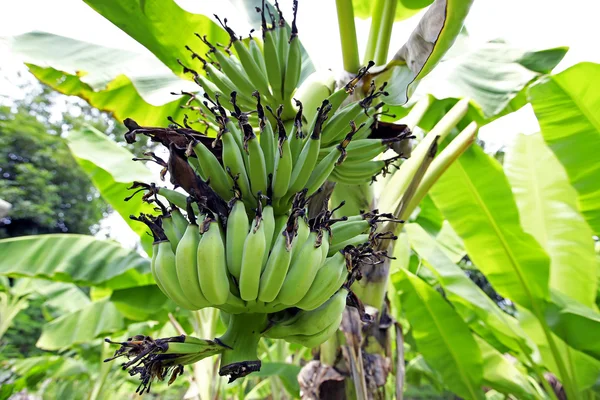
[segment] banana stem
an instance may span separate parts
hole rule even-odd
[[[383,8],[381,25],[379,31],[377,43],[375,51],[375,65],[384,65],[386,64],[391,37],[398,0],[386,0]]]
[[[406,220],[411,214],[423,198],[433,185],[454,161],[468,149],[475,139],[478,128],[476,122],[471,122],[433,161],[427,170],[424,176],[410,200],[408,200],[408,205],[398,218]]]
[[[374,60],[379,35],[379,31],[381,26],[381,22],[383,17],[383,10],[386,0],[376,0],[373,6],[371,16],[371,23],[368,41],[364,56],[363,63],[366,65],[369,61]]]
[[[250,313],[246,314],[231,314],[227,330],[224,335],[218,339],[222,344],[229,347],[222,354],[219,375],[230,375],[230,382],[238,378],[245,376],[250,373],[260,370],[261,363],[257,353],[259,341],[261,337],[261,333],[265,328],[267,324],[267,314],[256,314]]]
[[[407,115],[397,122],[408,126],[411,131],[415,128],[422,119],[429,108],[432,102],[431,97],[427,95],[418,100],[411,109]]]
[[[464,99],[459,101],[455,104],[423,139],[412,152],[411,157],[402,164],[399,171],[396,172],[387,183],[386,187],[391,189],[385,191],[380,200],[379,208],[383,210],[395,210],[402,199],[404,193],[424,159],[425,159],[432,143],[439,136],[438,143],[442,143],[447,136],[466,114],[468,110],[469,104],[468,100]]]
[[[338,17],[338,24],[341,42],[344,70],[351,73],[356,73],[360,67],[360,63],[355,25],[353,4],[351,0],[336,0],[337,13]]]

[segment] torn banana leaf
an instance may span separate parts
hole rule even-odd
[[[379,71],[374,71],[373,75],[378,83],[389,82],[386,91],[390,94],[383,99],[386,103],[392,105],[403,105],[413,93],[418,82],[433,69],[452,45],[461,31],[465,19],[473,0],[436,0],[427,11],[416,28],[411,34],[407,42],[401,47],[388,64]]]

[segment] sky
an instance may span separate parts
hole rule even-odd
[[[582,61],[600,62],[600,47],[597,42],[600,37],[600,24],[596,21],[600,11],[600,2],[596,0],[495,0],[475,0],[465,24],[473,45],[481,44],[494,39],[502,39],[519,47],[534,50],[567,45],[570,50],[554,72],[558,72]],[[0,0],[0,38],[4,38],[31,31],[44,31],[75,38],[97,44],[143,53],[149,53],[142,46],[79,0]],[[327,69],[340,70],[342,59],[336,20],[335,0],[300,0],[298,19],[301,40],[308,50],[317,69]],[[517,133],[535,133],[539,128],[530,107],[525,107],[518,112],[502,118],[482,128],[479,134],[493,149],[509,143]],[[26,71],[21,62],[13,57],[3,46],[0,39],[0,105],[22,96],[16,84],[22,79],[18,74]],[[234,6],[229,1],[201,0],[175,0],[179,5],[189,11],[210,15],[214,13],[228,17],[231,26],[238,32],[248,32],[249,27],[237,14]],[[135,238],[118,215],[113,215],[103,222],[102,234],[109,232],[126,246],[131,247],[135,244]],[[399,48],[416,25],[422,13],[395,25],[391,41],[390,58],[395,52],[394,45]],[[368,35],[370,20],[356,20],[359,49],[362,55]],[[282,0],[284,15],[291,15],[291,1]],[[69,107],[67,102],[58,107]]]

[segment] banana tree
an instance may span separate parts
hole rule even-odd
[[[204,246],[220,269],[191,287],[192,280],[173,281],[160,267],[152,273],[163,291],[183,308],[197,309],[210,304],[220,306],[234,329],[218,343],[197,342],[207,348],[190,355],[176,352],[180,366],[214,351],[222,354],[222,372],[238,375],[257,369],[256,354],[239,354],[228,347],[253,347],[240,344],[239,326],[253,326],[262,333],[311,346],[326,340],[339,324],[339,319],[309,335],[305,314],[289,315],[289,305],[319,309],[323,300],[303,301],[313,280],[289,279],[282,304],[254,304],[256,284],[240,275],[258,261],[256,257],[236,269],[235,253],[218,252],[218,235],[212,235],[219,226],[226,231],[235,208],[258,209],[252,221],[250,251],[268,247],[265,240],[278,244],[271,235],[259,240],[255,234],[270,229],[269,218],[281,217],[280,228],[290,233],[280,246],[291,246],[304,219],[299,217],[305,207],[301,196],[291,202],[293,194],[305,186],[312,194],[327,180],[348,185],[367,183],[378,170],[388,172],[396,157],[372,161],[378,153],[408,137],[407,129],[433,122],[430,132],[387,183],[392,190],[380,198],[378,208],[393,214],[387,221],[382,214],[346,212],[369,223],[356,237],[370,245],[362,249],[381,255],[392,251],[392,235],[384,232],[399,232],[398,220],[407,220],[434,183],[474,139],[477,125],[468,119],[484,120],[476,106],[460,100],[446,113],[449,104],[427,97],[412,108],[400,125],[382,122],[386,113],[377,112],[385,104],[401,106],[415,90],[416,84],[432,70],[459,33],[470,2],[435,1],[407,42],[387,64],[390,32],[395,18],[408,15],[406,4],[379,0],[373,6],[373,21],[363,69],[359,65],[352,2],[337,1],[345,69],[350,75],[339,89],[331,77],[308,76],[312,71],[310,61],[299,41],[295,13],[290,27],[278,9],[262,4],[259,22],[264,40],[238,38],[226,21],[217,19],[222,28],[206,17],[185,12],[173,3],[88,2],[91,6],[147,48],[161,61],[53,36],[33,34],[16,38],[12,47],[27,60],[31,71],[42,81],[63,92],[84,97],[94,106],[114,112],[129,127],[128,140],[134,141],[137,135],[146,135],[169,148],[169,163],[152,154],[152,158],[169,172],[172,182],[188,191],[192,203],[183,194],[150,185],[135,184],[148,192],[144,199],[160,204],[159,195],[187,211],[190,220],[173,229],[181,215],[173,205],[159,219],[144,217],[154,236],[160,266],[177,264],[177,249],[171,246],[178,228],[182,239],[198,234],[195,224],[202,225],[202,239],[214,244]],[[346,262],[363,265],[346,277],[342,296],[348,288],[359,295],[350,302],[362,312],[361,301],[379,310],[376,327],[383,345],[365,349],[367,343],[357,331],[361,322],[343,324],[342,351],[353,377],[348,396],[375,396],[390,370],[380,369],[384,376],[373,379],[371,365],[364,363],[369,354],[389,356],[384,301],[389,271],[387,262],[371,267],[379,262],[358,251],[344,251]],[[139,165],[122,161],[129,156],[123,149],[117,151],[96,131],[73,133],[71,149],[108,202],[123,216],[153,214],[152,205],[139,202],[122,202],[124,189],[134,182],[153,181],[149,173]],[[51,51],[41,55],[37,50],[43,42],[47,50],[59,42],[71,54],[84,55],[86,75],[68,73],[80,69],[79,61]],[[321,222],[302,229],[315,232],[315,244],[336,227],[323,216]],[[474,373],[466,391],[457,388],[455,392],[480,397],[481,374]],[[182,97],[168,103],[151,96],[178,86]],[[538,74],[529,57],[530,74],[520,80],[508,98],[512,98]],[[306,212],[320,215],[319,196],[314,196]],[[161,346],[183,347],[172,340],[148,344],[153,352]],[[105,64],[94,63],[106,54],[119,61],[107,69]],[[149,254],[151,243],[142,225],[131,224],[143,237]],[[203,132],[193,126],[188,114],[199,112]],[[404,281],[424,292],[428,289],[407,274]],[[214,215],[197,224],[193,217],[207,209]],[[333,243],[336,236],[331,234],[333,247],[347,245],[360,249],[360,241]],[[488,362],[497,362],[499,356],[483,344]],[[194,45],[184,46],[194,36],[185,26],[201,31]],[[275,315],[267,322],[263,317],[237,318],[248,313]],[[363,155],[359,141],[374,148],[375,154]],[[230,212],[222,199],[230,199],[232,186],[235,193]],[[173,21],[170,25],[156,22],[159,15]],[[371,235],[364,233],[374,223],[381,222]],[[448,144],[456,126],[463,131]],[[173,126],[160,129],[168,115]],[[317,257],[309,246],[303,257]],[[320,262],[311,263],[315,279]],[[131,68],[141,61],[149,70]],[[276,178],[290,174],[286,185]],[[409,109],[394,107],[399,116]],[[110,76],[130,72],[130,78]],[[42,270],[49,276],[69,276]],[[205,289],[202,282],[219,283]],[[9,274],[18,274],[20,269],[13,266]],[[265,268],[265,277],[277,276]],[[376,337],[377,332],[368,332],[365,338]],[[342,316],[339,307],[330,314]],[[475,353],[472,368],[479,367]],[[334,355],[338,342],[331,340]],[[230,43],[223,50],[216,43]],[[291,163],[281,162],[288,153]],[[524,63],[522,56],[510,61]],[[319,271],[329,271],[326,262]],[[351,284],[362,273],[362,281]],[[123,349],[134,349],[131,341]],[[236,225],[245,225],[242,217]]]

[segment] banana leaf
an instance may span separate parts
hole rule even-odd
[[[578,211],[577,202],[577,193],[570,183],[563,167],[544,141],[540,133],[532,135],[518,135],[513,144],[505,154],[504,169],[510,183],[519,211],[521,224],[524,230],[533,236],[550,256],[550,287],[589,307],[594,306],[597,292],[597,269],[593,235],[585,220]]]
[[[578,207],[596,236],[600,235],[600,186],[598,182],[600,174],[600,163],[597,158],[600,153],[600,118],[598,112],[600,108],[600,82],[592,77],[600,75],[600,64],[585,62],[576,65],[558,74],[547,77],[529,89],[528,96],[541,127],[541,131],[545,141],[564,167],[571,183],[578,194]]]
[[[125,328],[125,322],[123,317],[114,304],[109,301],[103,300],[103,301],[92,303],[88,306],[72,313],[64,315],[44,325],[41,335],[36,345],[40,348],[47,350],[56,350],[70,347],[77,344],[88,343],[92,340],[107,334],[121,330]]]
[[[468,327],[446,301],[432,288],[416,276],[404,269],[401,269],[392,276],[393,285],[401,294],[402,310],[411,324],[412,334],[418,349],[428,364],[440,373],[446,386],[460,396],[471,399],[484,399],[484,394],[481,388],[483,376],[483,361],[481,352],[475,340]]]
[[[135,252],[124,248],[114,241],[97,239],[91,236],[70,234],[50,234],[48,235],[36,235],[0,240],[0,275],[5,275],[13,277],[25,277],[38,278],[62,282],[70,282],[83,286],[96,286],[117,289],[152,284],[153,280],[150,273],[150,262]]]
[[[467,252],[474,263],[486,276],[496,291],[504,297],[527,307],[542,303],[549,298],[549,257],[533,237],[524,231],[520,224],[519,214],[507,180],[499,163],[484,153],[479,146],[473,145],[444,173],[429,193],[433,200],[457,233],[464,241]]]

